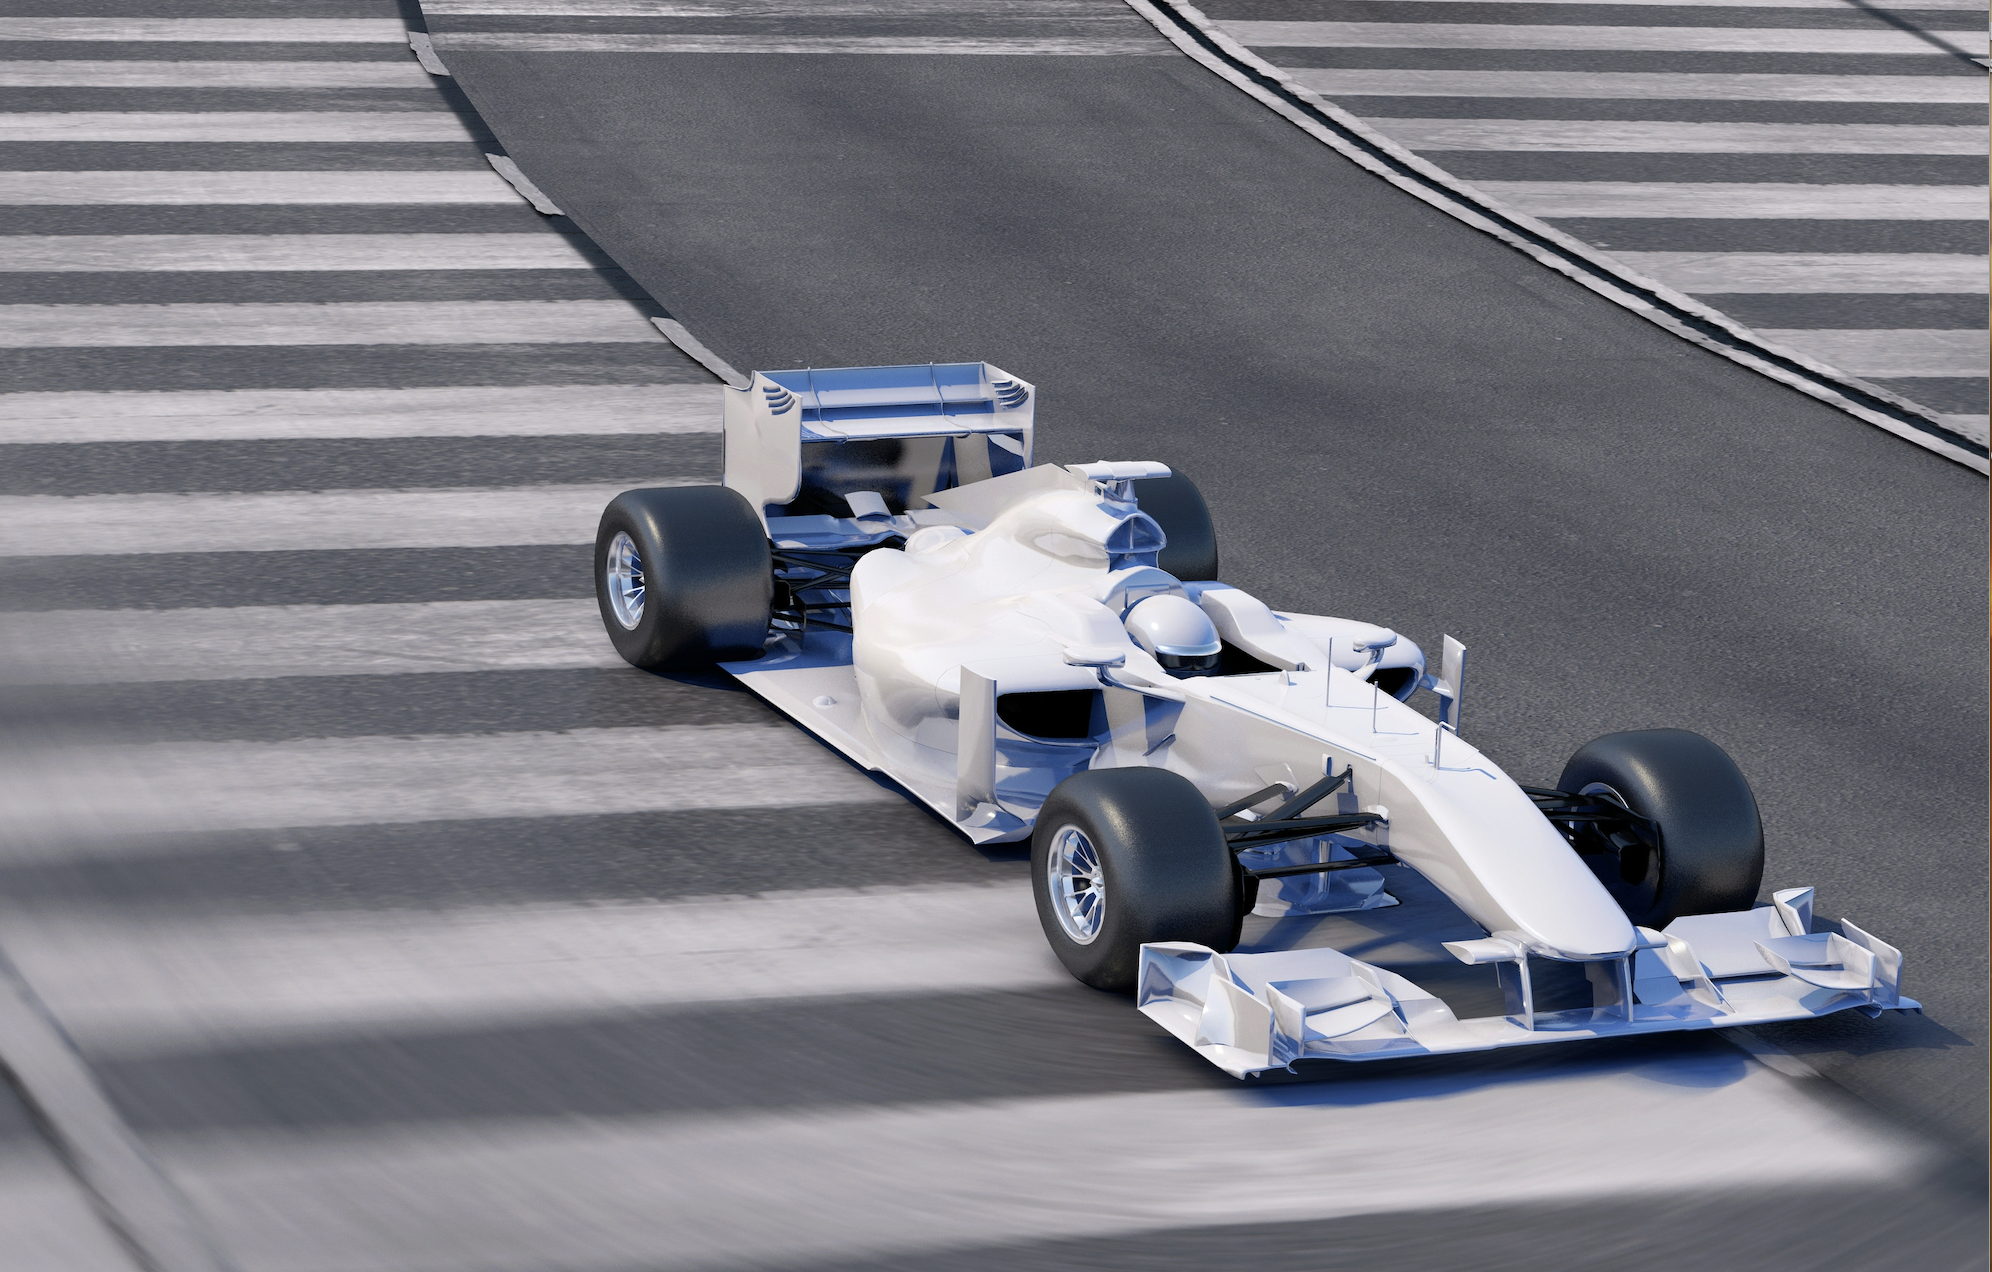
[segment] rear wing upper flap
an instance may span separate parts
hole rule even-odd
[[[724,388],[724,485],[740,492],[761,515],[849,514],[842,497],[857,490],[877,491],[894,512],[925,506],[928,493],[1031,466],[1034,441],[1035,386],[985,362],[755,372],[745,389]]]

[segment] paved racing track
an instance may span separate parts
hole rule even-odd
[[[1388,622],[1432,648],[1449,631],[1474,651],[1463,728],[1521,780],[1551,781],[1581,742],[1616,728],[1679,724],[1728,746],[1758,789],[1771,846],[1767,886],[1817,885],[1821,906],[1900,944],[1927,1017],[1841,1018],[1774,1031],[1776,1069],[1711,1036],[1351,1068],[1243,1086],[1048,964],[1016,853],[981,854],[736,691],[619,667],[590,629],[580,482],[713,479],[715,447],[516,407],[499,430],[571,436],[466,443],[462,423],[379,442],[228,441],[23,447],[10,494],[78,495],[0,517],[19,571],[13,650],[59,665],[71,630],[139,651],[119,687],[78,690],[71,704],[125,705],[162,748],[99,747],[89,763],[9,769],[16,798],[92,779],[91,833],[5,837],[3,946],[91,1064],[119,1114],[242,1269],[937,1269],[1970,1268],[1982,1265],[1985,1006],[1985,479],[1682,342],[1363,173],[1186,60],[1105,0],[1050,5],[1119,54],[978,56],[544,51],[451,34],[562,32],[577,20],[430,17],[444,60],[511,157],[651,296],[738,368],[986,358],[1037,383],[1042,458],[1161,458],[1196,477],[1216,512],[1227,578],[1278,603]],[[626,360],[445,353],[419,364],[428,385],[687,384],[699,370],[626,334]],[[1045,33],[931,3],[871,25],[769,18],[685,30],[993,38]],[[0,1108],[0,1196],[64,1235],[82,1211]],[[311,389],[378,370],[324,371],[304,354],[221,388]],[[121,559],[74,556],[102,523],[144,546]],[[424,212],[394,229],[518,228]],[[183,821],[160,821],[136,772]],[[342,0],[325,17],[392,16]],[[108,1246],[66,1265],[117,1266]]]

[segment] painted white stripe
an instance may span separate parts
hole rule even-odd
[[[1544,217],[1885,219],[1912,220],[1985,220],[1990,192],[1986,187],[1947,186],[1815,185],[1789,183],[1570,182],[1477,181],[1475,188],[1515,209]]]
[[[407,490],[363,489],[305,493],[18,496],[0,497],[0,556],[68,556],[129,553],[170,553],[573,544],[592,544],[602,508],[620,491],[634,487],[707,484],[673,477],[631,480],[615,484]]]
[[[0,305],[0,347],[138,347],[222,345],[631,343],[662,342],[661,336],[627,302],[574,300],[525,302],[363,302],[326,304]]]
[[[508,818],[587,816],[711,808],[794,807],[901,800],[791,725],[772,723],[764,726],[687,726],[464,735],[312,739],[283,742],[182,742],[47,750],[13,757],[0,771],[0,788],[10,815],[0,833],[0,853],[13,862],[60,859],[92,848],[114,855],[145,850],[125,838],[152,832],[207,832]]]
[[[0,444],[342,438],[673,434],[719,432],[723,407],[717,385],[487,386],[404,389],[59,392],[0,395]]]
[[[1982,445],[1992,441],[1992,417],[1985,414],[1968,415],[1964,414],[1945,414],[1938,417],[1944,426]]]
[[[494,172],[312,171],[0,171],[0,204],[23,205],[400,204],[514,204],[519,196]]]
[[[1861,330],[1823,329],[1758,329],[1766,338],[1803,350],[1850,373],[1868,377],[1987,377],[1992,348],[1985,329],[1949,330],[1901,329]]]
[[[208,88],[413,88],[430,86],[432,82],[415,62],[399,56],[394,61],[334,62],[264,61],[166,61],[36,60],[0,61],[0,87],[185,87]]]
[[[0,236],[0,272],[170,271],[174,272],[555,269],[588,269],[594,266],[569,237],[545,231],[509,233],[373,234],[225,234]]]
[[[293,1272],[420,1267],[522,1272],[553,1266],[595,1272],[629,1266],[632,1252],[657,1271],[882,1263],[919,1254],[944,1267],[958,1250],[1015,1242],[1021,1267],[1043,1241],[1219,1225],[1320,1222],[1328,1245],[1337,1216],[1585,1204],[1589,1213],[1693,1213],[1712,1194],[1857,1189],[1887,1207],[1894,1190],[1917,1187],[1932,1161],[1901,1133],[1824,1105],[1800,1085],[1738,1055],[1598,1069],[1556,1069],[1547,1080],[1404,1079],[1384,1088],[1351,1073],[1335,1095],[1265,1091],[1247,1084],[1179,1091],[727,1113],[703,1117],[482,1119],[454,1134],[434,1123],[332,1133],[324,1129],[148,1133],[150,1143],[245,1265]],[[903,1040],[906,1067],[944,1063],[946,1046],[978,1046],[983,1040],[927,1040],[914,1035]],[[1009,1046],[1058,1047],[1051,1039],[1008,1041]]]
[[[1289,67],[1281,69],[1304,88],[1329,97],[1372,95],[1468,97],[1961,103],[1982,104],[1985,99],[1984,83],[1971,76],[1848,76],[1746,73],[1742,74],[1624,72],[1382,70]]]
[[[1938,293],[1985,294],[1989,288],[1986,256],[1935,254],[1777,253],[1722,253],[1614,251],[1612,256],[1635,270],[1690,294],[1854,292],[1863,293],[1928,294]]]
[[[454,114],[439,110],[431,112],[24,112],[0,115],[0,142],[338,142],[405,143],[469,140],[470,135]]]
[[[4,38],[23,41],[172,42],[386,43],[406,46],[407,28],[397,19],[237,19],[38,17],[8,17]]]
[[[1988,148],[1984,126],[1551,120],[1371,118],[1363,122],[1413,150],[1589,152],[1984,155]]]
[[[1904,31],[1728,27],[1649,26],[1507,25],[1491,23],[1400,23],[1231,21],[1220,26],[1243,45],[1263,47],[1452,48],[1491,50],[1584,50],[1599,51],[1878,54],[1947,56],[1916,35]],[[1988,50],[1988,34],[1984,29],[1933,31],[1934,35],[1982,57]]]
[[[16,936],[43,993],[66,1004],[63,1022],[93,1054],[130,1054],[197,1044],[205,1033],[261,1042],[292,1041],[410,1025],[540,1023],[616,1010],[840,994],[918,994],[1071,985],[1044,942],[1027,885],[1020,879],[1002,886],[885,888],[773,894],[755,899],[457,908],[440,913],[374,912],[149,921],[53,912],[27,919]],[[786,726],[730,731],[771,742],[808,783],[839,761],[802,754]],[[636,786],[669,786],[663,771],[644,772],[635,756],[609,756],[613,771]]]
[[[441,49],[569,52],[1027,56],[1175,56],[1175,50],[1158,37],[1148,35],[1110,36],[981,38],[938,36],[875,37],[851,36],[793,37],[762,35],[627,33],[523,33],[459,32],[437,37]]]
[[[277,677],[608,668],[625,666],[605,637],[596,602],[588,599],[313,606],[260,606],[162,610],[30,612],[0,616],[0,651],[5,651],[9,684],[41,684],[265,679]]]

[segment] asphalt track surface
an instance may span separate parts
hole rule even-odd
[[[1927,1018],[1837,1019],[1777,1034],[1831,1080],[1790,1083],[1713,1038],[1685,1038],[1336,1072],[1259,1092],[1225,1080],[1126,1009],[1043,968],[1015,854],[980,854],[723,685],[639,676],[588,642],[586,553],[567,539],[364,549],[361,518],[333,522],[324,489],[509,485],[520,522],[536,492],[716,472],[711,436],[119,443],[16,447],[12,493],[124,494],[142,527],[146,492],[272,491],[256,552],[187,544],[125,558],[21,558],[12,631],[46,653],[87,608],[160,611],[143,633],[136,671],[63,700],[75,716],[108,711],[199,782],[235,781],[210,824],[58,851],[8,842],[5,944],[61,1019],[119,1109],[249,1268],[1048,1267],[1976,1267],[1983,1259],[1984,481],[1685,345],[1379,184],[1177,59],[450,54],[450,65],[520,165],[659,301],[738,367],[985,357],[1039,384],[1044,458],[1161,457],[1196,475],[1217,511],[1228,578],[1279,603],[1388,621],[1428,645],[1450,631],[1474,650],[1466,729],[1520,779],[1554,780],[1564,755],[1597,732],[1662,723],[1701,729],[1734,751],[1765,803],[1773,884],[1816,884],[1822,905],[1902,944]],[[227,347],[199,355],[227,388],[378,382],[397,365],[266,360]],[[387,383],[541,383],[553,364],[452,354]],[[1260,1196],[1310,1126],[1350,1145],[1318,1170]],[[629,757],[606,750],[675,726],[702,730],[711,752]],[[500,605],[530,657],[471,649],[493,616],[452,603]],[[630,383],[692,383],[698,371],[631,345]],[[156,389],[174,373],[138,358],[106,365],[111,388]],[[435,276],[420,285],[495,300],[506,280]],[[1892,1139],[1904,1123],[1957,1156],[1943,1168]],[[78,277],[119,301],[166,276]],[[492,229],[474,217],[426,213],[391,228]],[[354,232],[353,211],[322,213],[318,232]],[[74,168],[118,168],[79,146]]]
[[[591,236],[712,349],[741,369],[984,358],[1040,386],[1040,454],[1047,459],[1158,458],[1195,476],[1216,514],[1226,578],[1280,606],[1373,617],[1433,645],[1442,631],[1464,640],[1475,662],[1464,727],[1519,780],[1554,781],[1566,756],[1591,737],[1625,727],[1686,726],[1734,753],[1760,795],[1770,847],[1766,886],[1817,885],[1823,910],[1904,938],[1930,1017],[1811,1025],[1779,1036],[1852,1090],[1968,1139],[1984,1134],[1986,490],[1980,477],[1684,344],[1364,173],[1188,62],[1162,58],[449,52],[452,72],[521,165]]]

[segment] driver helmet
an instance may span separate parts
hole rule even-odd
[[[1152,655],[1170,675],[1178,677],[1207,676],[1217,671],[1222,647],[1218,632],[1200,607],[1184,597],[1160,594],[1141,601],[1130,610],[1123,622],[1133,642]]]

